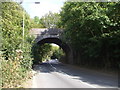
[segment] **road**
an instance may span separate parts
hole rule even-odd
[[[33,78],[33,88],[117,88],[118,86],[118,80],[117,75],[114,75],[106,74],[95,71],[85,69],[74,67],[67,65],[62,64],[57,62],[57,63],[52,61],[49,61],[45,62],[39,65],[36,65],[35,70],[37,73]]]

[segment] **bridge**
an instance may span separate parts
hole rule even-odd
[[[60,36],[63,31],[62,29],[50,28],[51,29],[43,28],[34,28],[30,30],[30,34],[31,34],[36,37],[35,41],[38,42],[43,39],[49,37],[53,37],[51,38],[57,37],[55,38],[60,38]]]
[[[56,44],[62,48],[66,55],[64,58],[64,62],[67,63],[71,63],[72,65],[73,61],[73,58],[72,51],[69,45],[64,42],[63,39],[62,34],[64,30],[63,29],[51,28],[47,29],[49,28],[33,28],[30,30],[30,34],[34,36],[35,38],[35,42],[40,45],[42,45],[46,43],[52,43]]]

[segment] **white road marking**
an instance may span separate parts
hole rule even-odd
[[[89,86],[93,88],[98,88],[94,86],[87,83],[83,82],[80,80],[80,82]],[[58,69],[56,68],[51,64],[49,63],[52,68],[56,70]],[[59,70],[60,73],[64,73],[63,72]],[[69,75],[68,74],[68,76],[69,76]]]
[[[46,71],[47,67],[42,66],[44,67],[43,68],[41,67],[40,69],[40,66],[38,67],[41,71],[41,69],[45,69],[45,73],[44,70],[40,72],[39,69],[37,72],[39,73],[33,77],[33,86],[31,87],[36,88],[61,88],[59,87],[68,88],[66,87],[71,88],[97,88],[99,90],[101,87],[101,89],[104,88],[108,88],[106,87],[110,88],[110,86],[102,86],[98,84],[92,84],[94,83],[90,84],[89,82],[85,81],[86,82],[82,81],[82,77],[77,77],[79,76],[69,74],[68,72],[68,75],[64,66],[64,68],[60,67],[58,67],[54,66],[50,61],[47,66],[49,66],[50,69],[50,67],[54,70],[51,70],[51,68],[49,72],[49,69]],[[71,70],[70,68],[69,70]]]

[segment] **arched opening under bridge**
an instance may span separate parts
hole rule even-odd
[[[69,61],[71,54],[70,56],[71,52],[70,47],[64,42],[60,39],[55,37],[46,37],[48,38],[44,38],[37,42],[36,44],[39,46],[41,46],[47,43],[48,44],[54,44],[52,43],[56,44],[64,51],[65,55],[66,56],[62,57],[62,62],[65,63],[69,63]]]

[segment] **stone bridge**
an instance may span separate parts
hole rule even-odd
[[[42,45],[46,43],[53,43],[59,45],[63,50],[66,54],[66,57],[64,57],[64,62],[67,63],[71,63],[72,64],[73,62],[72,55],[73,57],[72,52],[72,51],[69,45],[64,42],[63,42],[61,33],[62,35],[63,31],[62,29],[53,28],[47,29],[49,28],[34,28],[30,30],[30,34],[34,36],[35,36],[35,42],[40,45]]]
[[[36,40],[34,41],[39,42],[41,40],[49,37],[54,38],[60,38],[60,36],[63,31],[64,30],[60,29],[51,28],[49,29],[45,28],[43,29],[31,29],[32,33],[30,34],[33,34],[36,38]]]

